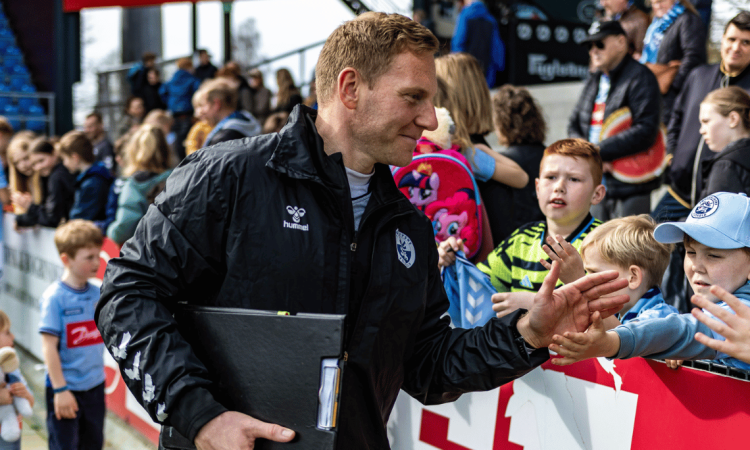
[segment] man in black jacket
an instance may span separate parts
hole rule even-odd
[[[721,43],[721,62],[717,64],[699,66],[690,73],[680,94],[676,99],[668,129],[668,149],[673,157],[667,172],[669,190],[653,211],[652,216],[659,221],[674,221],[687,216],[700,197],[702,187],[698,185],[697,180],[702,161],[713,158],[715,154],[708,149],[699,133],[700,125],[699,116],[700,104],[708,93],[719,88],[736,85],[750,92],[750,16],[750,12],[742,11],[727,23]]]
[[[628,41],[622,26],[616,21],[593,23],[584,42],[588,47],[592,65],[596,70],[587,80],[580,97],[569,119],[568,134],[570,138],[582,138],[599,145],[602,159],[605,164],[604,183],[607,189],[605,200],[591,210],[595,217],[604,221],[617,217],[650,212],[650,192],[658,186],[658,180],[637,184],[621,182],[607,173],[609,164],[614,160],[645,151],[653,144],[658,133],[661,113],[660,94],[656,79],[651,71],[633,59],[628,53]],[[606,139],[600,141],[600,134],[603,125],[611,114],[625,107],[629,108],[632,118],[632,124],[630,128]]]
[[[180,300],[195,304],[303,312],[347,314],[344,337],[347,364],[342,385],[337,444],[340,449],[389,449],[385,424],[401,388],[425,404],[456,400],[463,392],[491,389],[525,374],[548,358],[546,347],[555,333],[588,327],[592,310],[617,309],[628,297],[597,298],[627,285],[613,272],[595,274],[554,290],[559,267],[555,265],[528,315],[515,313],[472,330],[451,329],[446,313],[449,304],[440,279],[432,225],[396,188],[387,165],[407,165],[422,131],[438,127],[432,100],[437,88],[433,57],[438,41],[425,27],[397,14],[366,13],[340,27],[327,39],[316,68],[320,111],[297,105],[282,132],[229,142],[190,155],[170,177],[165,191],[139,224],[134,237],[123,245],[122,256],[109,262],[96,315],[102,338],[125,374],[123,378],[154,420],[174,427],[202,450],[252,448],[257,437],[286,443],[294,437],[293,431],[227,409],[213,398],[209,372],[177,330],[171,311]]]
[[[233,86],[224,78],[206,81],[194,95],[193,99],[196,115],[199,119],[207,122],[213,128],[204,141],[204,147],[231,140],[254,136],[261,133],[261,125],[248,111],[241,111],[237,109],[238,95],[237,88]]]

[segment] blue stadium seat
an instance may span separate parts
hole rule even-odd
[[[0,95],[0,111],[4,111],[5,106],[10,105],[12,105],[12,98],[8,97],[1,97]]]
[[[0,26],[0,37],[14,37],[13,33],[9,26],[5,25],[6,26]]]
[[[22,112],[27,115],[37,117],[42,116],[46,115],[45,114],[44,108],[38,105],[31,105],[30,107],[25,110],[21,109]]]
[[[27,113],[31,111],[35,107],[39,107],[38,99],[34,98],[19,98],[17,103],[20,109],[23,113]]]
[[[27,120],[26,123],[26,129],[39,133],[45,132],[46,130],[46,123],[45,121],[37,120]]]
[[[12,116],[19,115],[20,113],[18,106],[12,104],[8,104],[3,107],[3,113],[6,115]]]
[[[30,74],[27,68],[24,64],[17,64],[10,67],[10,69],[11,73],[15,75],[25,76],[25,77],[29,78]]]

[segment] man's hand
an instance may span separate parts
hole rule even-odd
[[[439,261],[439,268],[447,267],[454,264],[456,259],[456,252],[464,249],[464,245],[463,240],[450,236],[450,237],[438,245]]]
[[[711,287],[710,292],[725,302],[736,314],[730,312],[720,307],[699,295],[694,295],[691,301],[697,306],[706,310],[720,320],[715,320],[696,308],[692,310],[692,315],[715,332],[725,337],[724,341],[709,337],[702,333],[696,333],[695,339],[703,345],[743,361],[750,363],[750,309],[733,295],[721,287],[715,285]]]
[[[518,309],[530,309],[533,304],[535,294],[532,292],[507,292],[505,293],[501,293],[493,294],[491,298],[493,303],[492,309],[497,313],[497,317],[500,318],[513,312]]]
[[[619,272],[612,270],[588,275],[558,289],[554,289],[560,270],[560,264],[554,261],[551,268],[534,300],[533,306],[527,314],[518,321],[517,328],[519,332],[529,344],[536,348],[547,347],[552,341],[552,335],[562,335],[566,332],[582,332],[587,329],[591,322],[591,312],[600,311],[602,318],[609,317],[621,308],[630,298],[625,294],[599,299],[604,295],[610,294],[627,286],[627,279],[617,279]]]
[[[540,262],[547,270],[551,270],[551,263],[556,261],[561,264],[560,274],[559,278],[563,283],[568,284],[586,275],[581,256],[575,248],[561,236],[557,235],[555,239],[548,235],[546,239],[547,244],[542,247],[545,252],[550,258],[551,262],[541,259]]]
[[[195,439],[195,444],[198,450],[252,450],[255,446],[255,440],[260,438],[278,442],[290,442],[296,434],[292,430],[273,424],[265,423],[239,412],[228,411],[221,414],[210,421],[200,429]]]
[[[64,391],[54,395],[53,399],[55,415],[57,420],[66,419],[74,419],[78,410],[77,402],[72,392],[68,391]]]

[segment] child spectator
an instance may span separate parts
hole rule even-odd
[[[444,81],[448,93],[436,96],[435,106],[447,108],[455,123],[456,130],[453,141],[460,145],[462,153],[471,164],[487,214],[494,243],[500,242],[516,229],[508,218],[513,217],[512,188],[521,189],[529,183],[529,175],[511,159],[492,150],[484,137],[493,130],[492,107],[490,93],[484,74],[476,58],[466,53],[455,53],[439,57],[435,61],[437,78]],[[442,104],[445,97],[449,99],[448,103]],[[438,93],[442,87],[438,82]]]
[[[57,227],[61,221],[68,219],[68,215],[73,205],[76,179],[64,166],[55,152],[54,147],[46,137],[40,137],[31,142],[29,147],[30,161],[34,171],[40,175],[46,189],[43,204],[34,204],[30,194],[14,194],[14,202],[28,212],[16,216],[16,224],[20,227],[28,227],[39,225],[50,227]]]
[[[509,85],[502,85],[492,98],[494,128],[500,144],[508,148],[501,153],[521,166],[531,180],[538,178],[540,164],[545,148],[544,143],[547,127],[541,108],[526,88]],[[539,208],[534,185],[528,182],[525,187],[512,190],[513,205],[511,218],[505,217],[514,230],[529,222],[543,220],[544,216]]]
[[[32,202],[36,204],[41,203],[43,195],[40,178],[38,174],[34,172],[30,160],[29,145],[36,136],[33,132],[24,130],[15,134],[8,146],[9,174],[8,181],[10,190],[11,200],[16,193],[26,193],[31,194]],[[16,214],[22,214],[27,211],[19,205],[14,203],[12,211]]]
[[[545,221],[529,223],[521,227],[500,243],[484,262],[477,265],[479,269],[490,276],[492,284],[500,293],[493,296],[494,308],[501,317],[519,308],[528,309],[535,293],[540,289],[548,270],[543,262],[548,256],[543,247],[546,241],[558,254],[565,253],[563,238],[575,248],[580,248],[583,239],[601,222],[593,218],[589,212],[591,206],[600,202],[606,193],[602,183],[602,162],[597,146],[580,139],[564,139],[554,143],[545,150],[540,167],[540,176],[535,181],[536,190],[539,206],[546,217]],[[440,265],[446,266],[455,262],[455,255],[447,249],[462,250],[462,243],[450,238],[439,245]],[[580,269],[568,273],[561,270],[560,279],[567,279],[580,273]]]
[[[2,168],[5,172],[6,178],[7,180],[7,167],[8,169],[7,153],[8,145],[14,133],[14,130],[12,126],[4,116],[0,116],[0,163],[2,164]]]
[[[47,371],[46,382],[47,423],[50,449],[101,449],[103,445],[103,431],[105,407],[104,396],[104,383],[103,342],[94,322],[95,309],[100,293],[99,288],[87,281],[96,276],[100,263],[99,255],[103,240],[100,230],[92,222],[83,220],[72,220],[56,229],[54,240],[65,269],[62,278],[48,287],[41,298],[41,316],[39,328],[42,338],[42,351]]]
[[[117,136],[118,138],[137,128],[142,122],[146,112],[143,99],[140,97],[131,96],[126,100],[124,113],[117,125]]]
[[[718,153],[713,158],[703,161],[698,183],[699,189],[702,187],[700,199],[717,192],[744,192],[750,195],[750,95],[743,89],[737,86],[732,86],[710,92],[700,105],[699,119],[701,124],[700,130],[710,151]]]
[[[622,278],[628,280],[628,286],[621,292],[629,295],[630,301],[624,305],[617,315],[604,320],[606,327],[611,320],[609,328],[635,320],[641,320],[662,317],[679,312],[676,308],[664,302],[659,286],[669,261],[671,246],[657,241],[654,237],[655,222],[646,214],[610,220],[590,232],[582,242],[580,252],[585,273],[595,273],[607,270],[617,270]],[[576,280],[561,280],[567,284]]]
[[[750,210],[750,200],[746,195],[721,192],[703,199],[693,209],[685,222],[670,222],[659,225],[655,231],[655,237],[659,242],[670,243],[684,242],[686,250],[684,269],[691,286],[698,296],[714,303],[723,310],[732,311],[728,305],[717,297],[720,288],[733,293],[744,305],[750,305]],[[549,348],[564,357],[552,361],[559,366],[594,357],[603,357],[623,359],[640,356],[651,358],[689,359],[711,359],[728,366],[750,370],[750,365],[704,345],[694,339],[696,332],[720,340],[724,338],[689,314],[673,314],[663,318],[627,323],[606,332],[599,314],[595,312],[592,317],[593,323],[585,333],[567,333],[563,336],[555,335]],[[707,310],[703,310],[707,316],[714,317]]]
[[[7,404],[11,400],[11,396],[20,397],[27,399],[33,408],[34,402],[34,398],[28,389],[27,384],[19,369],[9,373],[12,378],[20,381],[15,382],[1,388],[0,389],[0,404]],[[9,347],[14,347],[14,334],[10,331],[11,321],[5,312],[0,310],[0,348]],[[21,439],[14,442],[7,442],[0,438],[0,450],[21,450]]]
[[[73,205],[69,215],[69,219],[101,220],[105,218],[105,207],[112,179],[110,172],[101,162],[95,162],[92,144],[82,132],[72,131],[65,134],[61,139],[58,145],[58,152],[64,166],[73,174],[78,174],[76,179],[74,199]]]
[[[115,219],[107,229],[107,236],[120,246],[134,234],[137,225],[156,196],[163,188],[167,178],[171,173],[171,163],[170,152],[161,129],[150,125],[143,125],[131,138],[126,149],[126,161],[122,176],[127,177],[119,195],[117,211]]]

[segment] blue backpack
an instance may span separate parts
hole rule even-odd
[[[482,272],[468,260],[463,252],[459,250],[456,254],[456,263],[443,269],[443,281],[445,289],[450,301],[449,313],[453,326],[460,328],[469,328],[480,327],[497,315],[492,308],[491,296],[497,292],[491,283],[489,276]]]

